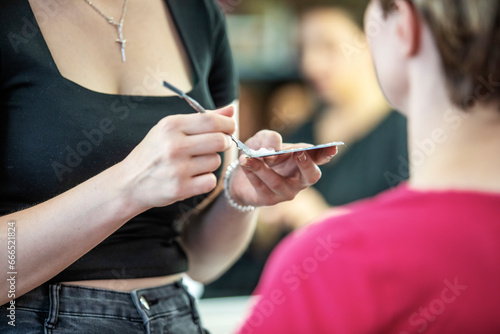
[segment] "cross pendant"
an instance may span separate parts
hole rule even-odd
[[[116,42],[121,44],[121,50],[122,58],[122,62],[125,62],[126,60],[125,50],[125,46],[126,40],[122,39],[116,39]]]
[[[121,48],[122,62],[124,62],[126,61],[125,48],[126,39],[123,38],[123,34],[122,29],[123,25],[121,23],[117,25],[118,34],[119,38],[115,40],[117,41],[116,42],[121,44]]]

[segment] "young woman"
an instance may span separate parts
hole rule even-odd
[[[317,181],[320,175],[317,165],[325,162],[335,154],[335,149],[265,160],[240,158],[242,168],[234,164],[227,170],[224,195],[216,189],[223,165],[227,166],[232,161],[219,154],[234,147],[228,135],[235,132],[236,109],[227,107],[205,114],[198,114],[162,86],[163,79],[187,92],[209,110],[237,104],[237,86],[222,13],[212,0],[167,1],[159,0],[66,1],[58,0],[0,0],[0,119],[0,223],[2,269],[0,331],[27,333],[141,333],[199,333],[203,332],[191,298],[179,281],[183,272],[202,282],[215,278],[235,259],[245,246],[253,230],[253,208],[293,198],[298,191]],[[278,134],[264,130],[248,141],[250,148],[280,148],[282,144]]]
[[[342,215],[329,217],[283,242],[271,257],[257,291],[258,301],[239,333],[339,333],[500,333],[500,285],[500,223],[500,72],[500,2],[485,0],[372,0],[366,12],[365,26],[381,88],[390,102],[408,116],[409,135],[410,179],[408,183],[375,198],[350,205]]]

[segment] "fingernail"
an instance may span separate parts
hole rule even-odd
[[[241,162],[240,163],[241,166],[246,168],[249,169],[250,169],[250,164],[249,160],[251,160],[247,157]]]
[[[297,157],[295,157],[298,162],[304,162],[307,158],[306,154],[304,153],[306,152],[300,152],[300,153],[295,156]]]

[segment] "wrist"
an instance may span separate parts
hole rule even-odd
[[[121,162],[111,167],[102,173],[108,184],[110,190],[116,197],[119,206],[124,209],[122,213],[128,216],[135,216],[151,208],[147,206],[145,202],[137,198],[134,189],[135,189],[133,179],[127,176],[129,175],[127,166],[122,162]]]
[[[238,159],[231,164],[227,168],[224,179],[224,195],[230,206],[235,209],[241,212],[250,212],[255,210],[255,206],[249,205],[245,205],[243,200],[238,196],[231,191],[232,187],[232,180],[234,172],[238,168],[239,164]]]

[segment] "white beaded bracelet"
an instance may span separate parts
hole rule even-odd
[[[232,174],[239,164],[239,163],[238,159],[228,166],[225,174],[224,183],[224,193],[227,200],[231,207],[235,208],[236,209],[241,212],[249,212],[255,210],[255,207],[250,205],[246,206],[243,206],[239,204],[234,201],[230,194],[229,187],[229,181]]]

